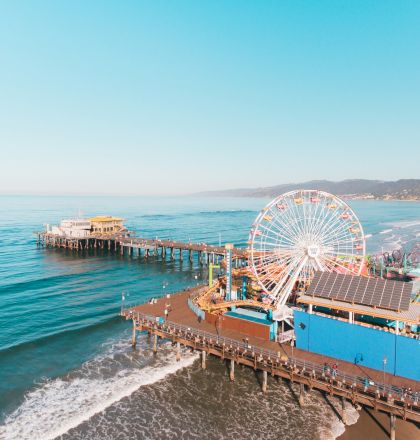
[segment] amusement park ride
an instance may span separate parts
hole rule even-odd
[[[415,253],[384,255],[381,259],[377,257],[366,257],[365,235],[359,220],[349,205],[339,198],[324,191],[312,190],[295,190],[279,196],[265,206],[255,220],[249,234],[248,263],[247,267],[232,268],[231,245],[227,245],[226,258],[224,263],[226,275],[211,282],[210,289],[197,299],[197,306],[210,313],[224,313],[237,307],[259,309],[268,313],[271,320],[291,322],[293,315],[292,307],[298,297],[306,291],[316,271],[344,274],[367,277],[378,276],[383,273],[379,268],[388,268],[391,262],[396,266],[411,266],[417,263]]]

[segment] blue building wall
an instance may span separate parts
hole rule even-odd
[[[384,355],[387,359],[385,371],[389,373],[420,380],[420,341],[370,328],[299,311],[294,312],[296,340],[297,348],[317,353],[355,363],[382,371]]]
[[[397,361],[396,366],[396,375],[409,377],[420,381],[420,340],[416,340],[414,339],[401,336],[397,336],[396,353],[396,357]]]

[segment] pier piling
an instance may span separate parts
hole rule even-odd
[[[156,354],[157,352],[158,334],[154,334],[153,345],[153,353]]]
[[[396,418],[395,414],[390,414],[390,440],[395,440],[396,438]]]
[[[206,369],[206,352],[204,349],[201,353],[201,367],[202,369]]]
[[[267,387],[268,375],[266,370],[263,370],[263,375],[262,388],[262,392],[265,393],[267,392]]]
[[[298,401],[300,406],[303,407],[305,404],[305,387],[303,383],[300,383],[300,389]]]
[[[176,345],[176,361],[180,361],[181,357],[180,342],[177,342]]]
[[[347,425],[348,423],[347,417],[345,409],[345,402],[346,400],[344,396],[342,396],[341,399],[341,418],[344,425]]]
[[[230,362],[230,381],[232,381],[232,383],[235,379],[235,364],[234,359],[231,359]]]
[[[135,348],[136,346],[137,340],[136,323],[136,322],[133,318],[133,325],[132,342],[132,347]]]

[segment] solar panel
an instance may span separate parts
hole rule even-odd
[[[322,276],[321,278],[322,272],[316,272],[308,289],[307,294],[310,295],[311,295],[311,290],[319,290],[320,286],[319,285],[320,281],[324,278]]]
[[[411,291],[411,285],[405,282],[355,276],[329,272],[316,272],[312,282],[308,289],[307,294],[318,297],[334,299],[351,303],[366,305],[394,310],[408,310],[410,301]]]
[[[348,299],[347,299],[349,295],[351,283],[352,283],[353,277],[347,276],[349,277],[343,277],[343,282],[341,286],[342,294],[343,292],[342,297],[344,301],[348,301]]]
[[[356,289],[354,292],[354,295],[352,301],[353,302],[361,304],[365,304],[364,299],[365,293],[367,288],[368,280],[367,278],[360,278]]]
[[[371,283],[367,283],[369,284],[368,288],[369,290],[367,299],[368,305],[376,306],[380,304],[381,304],[382,295],[385,284],[384,280],[382,280],[378,278],[375,279],[376,283],[375,284]]]
[[[342,288],[343,284],[347,278],[348,277],[336,277],[332,288],[332,292],[333,298],[337,299],[339,298],[341,299],[344,295],[344,289]]]
[[[324,295],[329,298],[332,298],[335,279],[335,278],[333,273],[329,273],[325,284]]]

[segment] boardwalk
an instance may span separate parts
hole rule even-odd
[[[234,379],[234,364],[242,364],[263,371],[263,388],[267,386],[266,375],[270,373],[301,384],[300,404],[304,404],[305,390],[317,389],[326,393],[385,412],[391,415],[420,423],[420,406],[418,398],[420,394],[420,384],[416,381],[394,376],[346,362],[292,348],[292,346],[248,336],[245,344],[244,335],[236,331],[223,328],[223,321],[216,326],[198,318],[188,305],[188,301],[201,287],[160,299],[154,304],[145,304],[124,310],[121,315],[133,321],[134,337],[137,330],[147,331],[159,338],[171,339],[174,343],[192,347],[201,351],[205,361],[205,354],[211,354],[231,361],[231,379]],[[334,379],[325,374],[323,366],[325,362],[330,365],[339,362],[339,371]],[[163,317],[165,308],[169,303],[171,308],[167,321],[156,319]],[[411,388],[412,392],[407,393],[407,388]],[[385,384],[382,383],[385,376]]]

